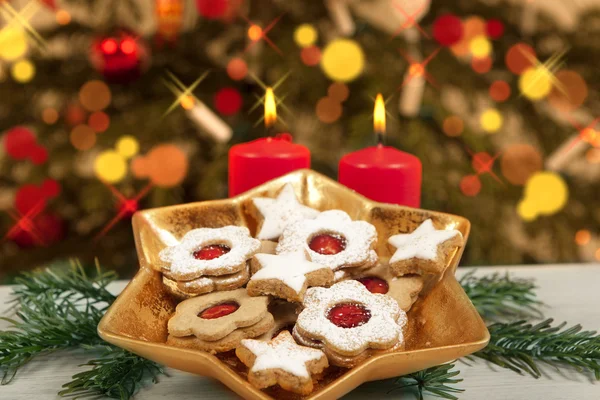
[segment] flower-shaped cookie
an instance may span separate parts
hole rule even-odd
[[[283,331],[269,342],[250,339],[241,340],[240,345],[236,349],[236,355],[245,365],[249,367],[248,380],[254,387],[265,388],[277,384],[286,390],[306,395],[312,392],[313,386],[312,375],[321,373],[328,365],[327,356],[320,350],[297,345],[288,331]]]
[[[250,276],[248,265],[239,272],[233,274],[217,276],[205,276],[189,281],[176,281],[163,276],[163,283],[169,292],[178,297],[185,298],[195,297],[199,295],[216,291],[224,291],[236,289],[243,286],[248,282]]]
[[[226,226],[221,228],[203,228],[191,230],[185,234],[179,244],[165,248],[159,254],[160,260],[165,263],[163,267],[163,273],[171,279],[179,281],[186,281],[193,280],[205,275],[216,276],[232,274],[241,271],[246,265],[246,261],[256,253],[260,247],[260,241],[251,237],[248,228],[236,226]]]
[[[192,335],[204,340],[213,341],[221,339],[237,329],[251,326],[259,322],[269,314],[267,308],[269,300],[267,296],[251,297],[246,293],[246,289],[241,288],[233,291],[217,292],[186,300],[178,304],[175,314],[168,322],[168,330],[171,336],[184,337]]]
[[[400,309],[397,302],[387,295],[370,293],[362,283],[352,280],[348,280],[336,284],[329,288],[316,287],[308,289],[303,302],[305,308],[298,317],[295,328],[302,337],[314,341],[321,341],[325,350],[333,351],[336,355],[355,356],[368,349],[387,349],[403,341],[402,327],[407,323],[406,313]]]
[[[331,210],[320,213],[318,217],[312,220],[304,220],[288,225],[281,237],[277,249],[278,254],[302,251],[307,252],[311,261],[328,266],[334,271],[341,268],[360,267],[367,267],[373,265],[377,260],[377,255],[373,249],[376,243],[377,235],[375,227],[366,221],[353,221],[348,214],[340,210]]]
[[[302,204],[298,201],[291,184],[286,184],[275,199],[271,198],[259,197],[252,199],[253,204],[257,212],[252,212],[259,221],[258,232],[256,238],[263,240],[277,240],[282,233],[285,227],[291,223],[299,220],[315,218],[320,212]]]

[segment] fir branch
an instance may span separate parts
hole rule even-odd
[[[81,398],[88,397],[107,397],[125,400],[130,399],[138,390],[142,381],[149,377],[156,383],[160,374],[164,374],[162,367],[152,361],[147,360],[127,351],[111,346],[103,346],[104,350],[100,358],[89,361],[83,366],[93,366],[90,370],[74,375],[72,381],[63,385],[63,390],[58,394],[65,397]]]
[[[460,282],[466,293],[482,317],[489,320],[497,318],[516,317],[524,317],[541,318],[544,316],[538,308],[544,304],[537,300],[535,292],[536,286],[531,280],[519,279],[511,278],[508,273],[504,275],[496,274],[480,277],[474,276],[475,271],[471,271],[463,276]]]
[[[424,391],[445,399],[454,400],[459,399],[453,394],[465,391],[448,385],[453,385],[462,382],[462,379],[454,379],[461,371],[452,371],[454,364],[445,364],[436,366],[417,372],[400,377],[395,381],[399,386],[389,391],[388,393],[408,388],[415,388],[417,391],[418,399],[423,400]]]
[[[541,375],[539,367],[540,362],[556,366],[570,366],[582,373],[593,373],[596,379],[600,380],[600,337],[593,331],[582,331],[580,324],[564,330],[566,322],[553,327],[553,319],[548,319],[538,324],[534,325],[521,321],[508,324],[502,323],[491,324],[488,328],[491,335],[490,342],[486,348],[474,354],[474,356],[484,359],[504,368],[509,369],[521,374],[527,373],[538,379]]]

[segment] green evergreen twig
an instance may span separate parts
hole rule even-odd
[[[464,380],[455,378],[461,371],[453,371],[455,364],[443,364],[400,377],[396,381],[397,387],[391,390],[389,393],[399,390],[410,388],[416,389],[419,400],[423,400],[423,396],[425,392],[433,394],[445,399],[454,400],[459,399],[453,394],[465,391],[448,385],[454,385]]]
[[[570,366],[582,373],[593,373],[596,379],[600,380],[600,337],[593,331],[583,331],[579,324],[563,330],[566,325],[564,322],[556,326],[552,326],[553,319],[548,319],[535,325],[522,321],[507,324],[503,323],[492,324],[488,328],[492,337],[488,346],[473,355],[502,367],[507,368],[521,374],[527,373],[538,379],[541,375],[538,363],[544,363],[556,366]]]
[[[523,317],[542,318],[543,316],[540,310],[541,302],[537,300],[535,292],[536,286],[531,280],[519,279],[511,278],[508,274],[502,275],[498,273],[481,277],[474,276],[475,271],[471,271],[461,278],[460,283],[481,316],[489,321],[498,318]]]

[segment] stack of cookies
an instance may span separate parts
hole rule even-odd
[[[234,350],[241,363],[248,367],[248,382],[260,389],[278,385],[285,390],[308,396],[313,390],[314,381],[320,378],[330,365],[351,368],[378,353],[403,348],[407,313],[426,284],[433,285],[441,278],[451,253],[462,244],[462,236],[456,231],[436,229],[429,219],[411,233],[399,233],[388,238],[394,253],[389,262],[380,261],[376,252],[377,228],[365,221],[355,221],[342,210],[317,211],[300,203],[289,183],[273,198],[254,198],[246,204],[247,215],[256,220],[257,232],[254,239],[246,228],[231,226],[213,229],[203,228],[189,231],[178,244],[164,249],[160,254],[164,284],[171,293],[186,300],[180,302],[168,324],[168,344],[215,353]]]

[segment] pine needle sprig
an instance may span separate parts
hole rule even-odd
[[[456,366],[452,363],[437,366],[400,377],[396,381],[397,387],[389,391],[389,393],[399,390],[410,388],[416,389],[417,395],[419,400],[423,400],[424,393],[427,392],[445,399],[454,400],[459,399],[453,394],[464,392],[463,389],[456,388],[448,385],[454,385],[464,380],[455,378],[461,371],[451,371]]]
[[[107,397],[125,400],[130,399],[138,390],[141,382],[149,377],[156,384],[159,375],[164,374],[164,370],[158,364],[140,357],[125,350],[110,346],[102,346],[103,352],[99,358],[88,362],[81,366],[93,366],[88,370],[74,375],[72,381],[63,385],[63,390],[58,393],[64,397],[71,397],[75,399],[87,397]]]
[[[535,325],[522,321],[507,324],[503,323],[492,324],[488,328],[491,335],[490,342],[486,348],[474,354],[474,356],[484,359],[501,367],[509,369],[521,374],[527,373],[538,379],[542,375],[538,365],[541,362],[555,366],[570,366],[582,373],[591,373],[600,381],[600,337],[593,331],[583,331],[581,326],[577,325],[564,329],[566,322],[552,327],[553,319],[548,319]]]
[[[543,315],[539,308],[544,304],[537,300],[535,292],[536,286],[531,280],[511,278],[508,274],[503,275],[496,273],[491,275],[480,277],[474,276],[475,271],[471,271],[461,278],[460,283],[476,308],[477,310],[484,319],[493,320],[499,318],[522,318],[526,317],[531,318],[542,318]]]

